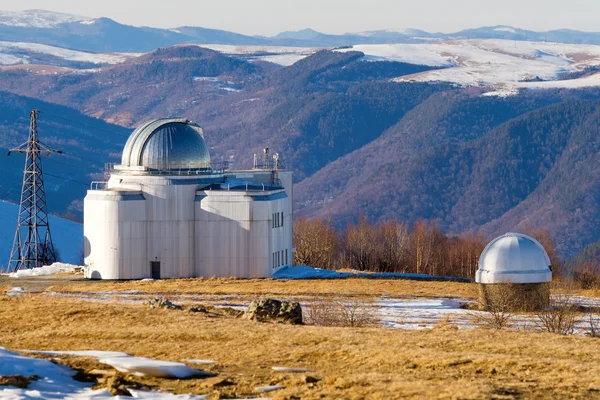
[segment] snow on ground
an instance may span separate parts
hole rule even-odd
[[[71,369],[46,360],[23,356],[0,347],[0,376],[13,375],[33,376],[37,374],[40,378],[36,381],[32,381],[27,390],[9,386],[0,386],[0,399],[69,399],[76,400],[99,399],[115,399],[106,389],[94,390],[90,389],[91,384],[80,382],[74,380],[75,371]],[[204,399],[209,396],[174,395],[165,393],[131,390],[133,397],[141,399]]]
[[[105,357],[99,358],[99,362],[109,365],[121,372],[138,376],[148,376],[160,378],[172,378],[183,379],[195,377],[199,377],[214,376],[214,374],[210,374],[203,371],[192,368],[182,363],[171,362],[139,357],[125,356],[127,357],[119,356],[115,357]]]
[[[80,262],[83,245],[83,225],[78,223],[50,215],[49,219],[54,245],[59,254],[59,258],[62,262],[76,264]],[[0,272],[7,267],[13,242],[19,209],[19,206],[8,202],[0,201],[0,219],[3,223],[0,227]]]
[[[476,300],[467,300],[454,297],[416,297],[394,298],[385,295],[369,299],[348,299],[341,298],[341,302],[353,307],[364,309],[366,313],[375,317],[383,327],[399,329],[430,329],[436,326],[445,325],[455,326],[459,329],[471,329],[476,328],[476,320],[488,313],[464,308],[466,304]],[[114,302],[126,304],[143,304],[156,297],[158,293],[151,293],[136,291],[126,292],[97,292],[67,293],[45,292],[48,296],[78,299],[82,301],[99,302]],[[200,305],[210,305],[216,307],[229,307],[243,312],[256,297],[245,295],[174,295],[169,295],[169,300],[177,304]],[[571,304],[587,307],[600,307],[600,298],[595,298],[579,296],[572,296],[567,299]],[[516,327],[536,327],[536,315],[521,315],[515,314],[513,321]],[[279,300],[299,301],[303,309],[309,308],[313,300],[305,297],[301,296],[294,298],[287,298]],[[585,334],[589,328],[589,323],[585,318],[576,325],[578,334]]]
[[[89,18],[75,15],[50,11],[32,9],[34,10],[16,11],[0,11],[0,24],[4,25],[20,27],[50,28],[62,23],[77,22],[89,20]]]
[[[54,56],[65,60],[77,62],[87,62],[97,64],[117,64],[122,63],[131,58],[140,56],[142,54],[134,53],[94,53],[69,49],[36,43],[0,41],[0,64],[5,65],[30,64],[30,58],[26,53],[39,53]]]
[[[244,46],[232,45],[210,44],[201,44],[200,47],[211,49],[229,55],[234,56],[251,61],[256,60],[267,61],[284,66],[288,66],[315,53],[323,48],[272,46]]]
[[[351,47],[340,49],[334,51],[342,52],[359,51],[365,53],[365,60],[372,61],[392,61],[437,67],[448,67],[454,65],[454,61],[453,56],[444,54],[444,52],[436,51],[436,45],[432,44],[367,44],[363,45],[355,45]]]
[[[600,66],[600,46],[556,43],[502,40],[496,39],[472,39],[442,42],[438,43],[357,45],[348,48],[335,50],[343,52],[355,50],[365,52],[365,60],[390,60],[445,68],[397,78],[394,81],[448,82],[466,86],[487,86],[496,87],[501,90],[488,92],[488,95],[499,95],[516,94],[518,88],[578,88],[594,86],[600,86],[600,75],[568,80],[557,80],[560,74],[581,71],[587,67]],[[535,79],[540,79],[549,82],[522,82]]]
[[[51,265],[37,268],[20,270],[15,272],[8,275],[12,278],[19,278],[37,276],[44,276],[51,275],[64,272],[66,273],[73,272],[77,269],[83,267],[76,265],[57,262]]]
[[[7,291],[6,294],[7,296],[11,297],[20,295],[24,293],[25,293],[25,291],[23,287],[13,287]]]
[[[465,278],[438,276],[433,276],[425,274],[403,273],[372,273],[357,271],[345,272],[341,272],[310,267],[302,264],[301,266],[285,267],[274,273],[273,278],[280,279],[338,279],[362,277],[365,278],[400,278],[418,280],[456,281],[460,281],[469,282],[470,280]]]

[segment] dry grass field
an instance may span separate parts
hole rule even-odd
[[[87,281],[70,283],[62,281],[57,285],[48,284],[48,290],[66,293],[71,292],[121,292],[135,290],[146,292],[159,293],[167,295],[172,294],[250,295],[261,296],[322,296],[343,294],[347,296],[376,296],[387,295],[395,297],[404,297],[408,296],[423,297],[442,296],[466,298],[477,298],[477,286],[471,283],[403,280],[395,279],[370,279],[360,278],[329,280],[318,279],[306,280],[246,279],[222,278],[197,278],[195,279],[174,279],[151,281]],[[18,285],[18,280],[10,282]]]
[[[218,363],[203,369],[220,374],[218,378],[179,380],[127,377],[129,381],[145,384],[157,390],[179,393],[210,394],[212,399],[256,396],[255,387],[276,384],[286,387],[265,396],[277,399],[379,399],[402,398],[502,399],[533,398],[600,398],[600,339],[578,336],[563,336],[543,333],[453,329],[442,322],[434,329],[415,331],[380,328],[360,328],[301,326],[257,323],[224,315],[214,315],[176,310],[152,309],[145,305],[85,302],[76,299],[56,298],[38,294],[7,297],[0,293],[0,346],[10,349],[123,351],[133,355],[175,361],[190,359],[212,359]],[[66,291],[113,291],[140,290],[164,293],[249,294],[275,296],[311,296],[343,293],[347,295],[438,296],[475,297],[475,284],[355,279],[339,281],[288,281],[215,279],[143,282],[111,282],[62,284],[48,289]],[[63,363],[88,372],[94,369],[112,369],[92,359],[63,357]],[[305,383],[304,374],[274,372],[272,366],[302,367],[313,371],[306,374],[320,379],[317,383]]]

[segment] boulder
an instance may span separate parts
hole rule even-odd
[[[179,310],[183,309],[183,307],[179,305],[172,303],[171,301],[164,297],[159,297],[161,298],[154,298],[148,301],[147,303],[150,307],[151,308],[161,308]]]
[[[293,302],[281,301],[273,299],[266,299],[264,300],[254,300],[249,306],[243,316],[245,319],[254,320],[260,322],[269,322],[295,324],[302,324],[302,308],[298,302]]]

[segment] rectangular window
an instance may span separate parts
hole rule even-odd
[[[285,252],[285,262],[287,266],[288,264],[288,249],[286,249]]]
[[[284,224],[284,215],[282,211],[281,213],[281,226],[285,225]]]
[[[273,264],[273,268],[275,268],[275,253],[272,254],[273,261],[272,266]]]

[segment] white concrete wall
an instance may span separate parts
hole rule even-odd
[[[84,232],[86,277],[93,279],[137,279],[147,277],[148,273],[146,266],[146,203],[143,199],[141,192],[125,193],[119,193],[103,191],[89,191],[84,201]]]
[[[84,233],[86,237],[87,278],[116,279],[138,279],[151,277],[151,261],[159,261],[161,266],[161,278],[204,276],[231,277],[268,277],[279,268],[292,264],[292,196],[284,191],[204,190],[206,182],[196,177],[129,175],[121,172],[112,176],[108,184],[108,190],[89,191],[84,202]],[[245,172],[242,178],[255,182],[270,180],[270,172],[255,173]],[[273,216],[277,213],[283,213],[283,226],[273,227]],[[281,181],[291,190],[291,172]],[[279,252],[279,263],[273,264],[274,252]],[[284,263],[287,249],[289,262]]]

